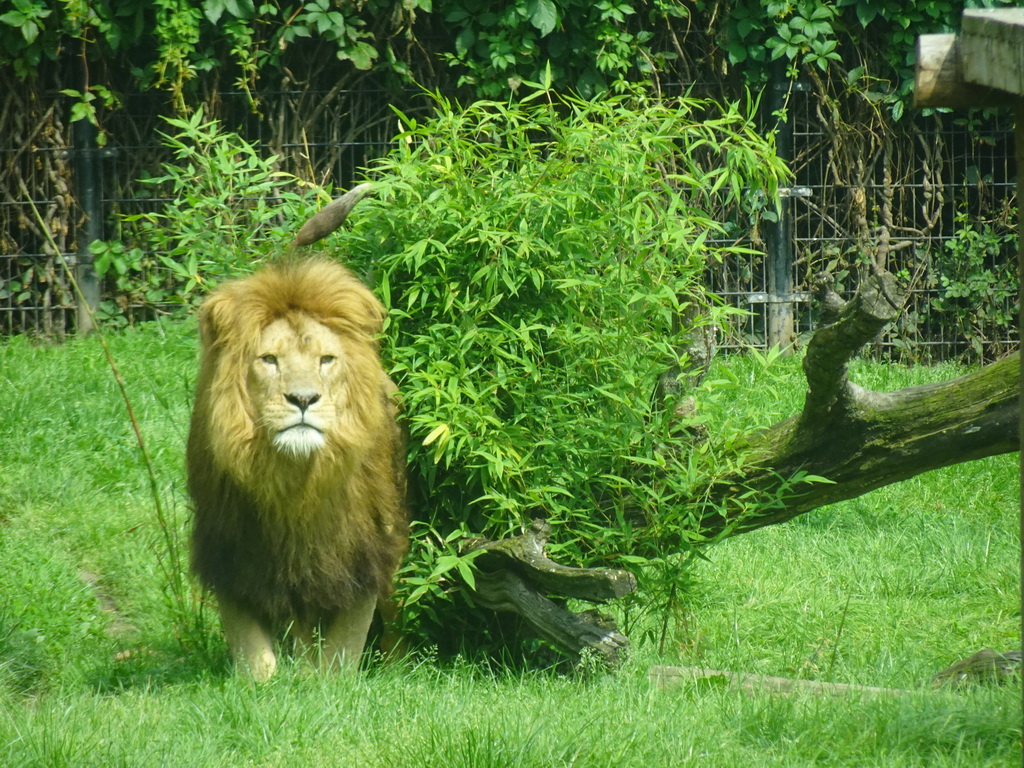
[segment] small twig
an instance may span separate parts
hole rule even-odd
[[[667,637],[669,619],[671,610],[664,610],[659,640],[658,649],[659,656],[664,654]],[[677,582],[673,581],[670,586],[669,594],[667,602],[667,606],[673,606],[675,601],[677,586]]]
[[[833,647],[828,669],[828,676],[831,678],[837,658],[839,643],[843,633],[850,603],[851,595],[848,595],[841,617],[840,624],[837,633],[835,643]]]

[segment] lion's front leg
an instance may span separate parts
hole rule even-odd
[[[240,672],[249,676],[257,682],[266,682],[276,671],[276,659],[273,648],[273,635],[253,614],[231,599],[218,594],[218,603],[226,640],[230,654]]]
[[[316,661],[321,670],[357,670],[373,616],[376,604],[376,596],[370,595],[346,610],[340,611],[322,630],[322,641]]]

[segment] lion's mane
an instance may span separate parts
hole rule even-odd
[[[247,278],[226,283],[208,297],[200,311],[201,361],[187,450],[188,482],[195,509],[192,549],[192,566],[204,585],[240,604],[270,625],[281,627],[294,617],[312,624],[324,620],[369,595],[389,595],[394,572],[407,546],[408,526],[404,484],[404,445],[396,417],[395,389],[380,364],[376,340],[384,315],[381,305],[359,280],[340,264],[313,259],[268,266]],[[271,322],[300,312],[329,328],[343,344],[346,372],[344,394],[333,422],[327,430],[325,446],[302,462],[275,449],[258,423],[246,379],[262,332]]]

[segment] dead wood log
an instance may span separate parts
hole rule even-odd
[[[659,690],[686,685],[704,685],[736,688],[750,695],[766,692],[774,692],[788,695],[800,692],[841,696],[850,694],[885,695],[898,695],[906,691],[895,689],[767,676],[692,667],[653,666],[649,673],[649,679]]]
[[[330,203],[305,222],[290,245],[292,249],[312,244],[338,229],[361,198],[370,191],[372,186],[369,182],[355,186],[343,195]]]
[[[973,684],[995,683],[1003,684],[1020,681],[1022,657],[1021,651],[1009,651],[1002,653],[986,648],[945,668],[934,676],[933,681],[936,686],[946,685],[957,688]]]
[[[463,551],[484,550],[487,554],[476,559],[476,566],[488,572],[509,570],[517,574],[542,593],[551,594],[593,602],[605,602],[623,597],[636,589],[636,578],[627,570],[569,567],[550,560],[545,553],[545,547],[551,531],[549,523],[536,519],[525,533],[516,537],[494,541],[479,539],[469,539]]]
[[[544,552],[551,526],[538,519],[521,536],[495,541],[476,539],[467,541],[462,552],[484,551],[473,560],[476,567],[475,584],[467,589],[475,605],[494,611],[514,613],[521,617],[535,634],[570,655],[579,657],[588,650],[605,663],[615,665],[620,661],[630,642],[618,630],[613,620],[594,611],[572,612],[565,607],[560,598],[574,598],[592,602],[604,602],[624,596],[636,589],[636,579],[630,572],[614,569],[593,569],[568,567],[550,560]]]
[[[708,537],[726,531],[733,535],[784,522],[822,506],[857,496],[933,469],[1019,450],[1020,442],[1018,429],[1020,376],[1019,353],[953,380],[885,393],[868,390],[848,380],[848,363],[860,347],[872,340],[899,312],[903,301],[890,275],[881,272],[866,279],[857,297],[843,306],[835,323],[817,331],[808,346],[803,366],[809,384],[803,412],[751,436],[739,449],[745,456],[742,469],[712,487],[700,529]],[[731,516],[730,506],[736,497],[753,492],[773,495],[773,508],[745,517]],[[803,483],[785,488],[785,481],[799,473],[824,478],[826,482]],[[733,504],[731,509],[740,514],[741,506]]]
[[[695,667],[655,666],[648,671],[651,682],[660,689],[691,685],[708,685],[735,688],[752,695],[764,692],[790,694],[802,691],[819,694],[840,695],[855,693],[874,695],[895,695],[907,692],[897,689],[749,674]],[[932,685],[958,688],[974,684],[1007,684],[1020,681],[1021,671],[1021,651],[999,653],[990,649],[984,649],[960,661],[935,674]]]

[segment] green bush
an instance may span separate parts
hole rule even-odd
[[[961,219],[961,227],[955,236],[945,241],[941,250],[933,255],[932,277],[938,294],[931,302],[932,310],[937,313],[943,328],[948,328],[967,343],[975,354],[984,360],[986,350],[997,355],[1004,353],[1016,344],[1018,278],[1016,261],[1013,256],[1017,248],[1017,235],[1011,228],[985,223],[975,225]]]
[[[391,311],[385,352],[404,396],[411,436],[411,464],[420,528],[403,587],[407,607],[446,590],[449,574],[470,571],[455,545],[467,534],[503,537],[539,516],[553,525],[552,549],[566,561],[635,567],[651,559],[691,553],[696,507],[679,501],[693,497],[713,476],[707,454],[682,455],[666,448],[675,433],[691,425],[673,417],[677,403],[654,396],[659,376],[686,366],[685,345],[698,325],[722,324],[728,311],[706,294],[702,280],[707,267],[738,248],[711,244],[724,229],[711,213],[744,202],[750,189],[772,192],[785,171],[744,110],[687,98],[669,106],[634,95],[593,102],[557,99],[540,90],[516,106],[482,101],[462,110],[439,98],[437,116],[422,124],[406,116],[397,149],[373,169],[378,198],[359,204],[350,230],[336,237],[337,253],[366,274]]]
[[[262,157],[257,148],[234,133],[222,130],[218,121],[206,119],[201,108],[188,117],[165,119],[174,134],[162,134],[164,144],[173,152],[173,162],[164,163],[160,175],[139,179],[152,189],[153,197],[167,203],[148,211],[122,217],[120,239],[96,242],[92,245],[97,273],[111,281],[121,297],[120,304],[168,308],[195,303],[222,278],[249,269],[261,256],[284,245],[290,237],[293,222],[306,216],[317,198],[311,189],[302,189],[295,177],[275,170],[277,156]],[[101,318],[115,321],[121,310],[113,300],[102,307]]]

